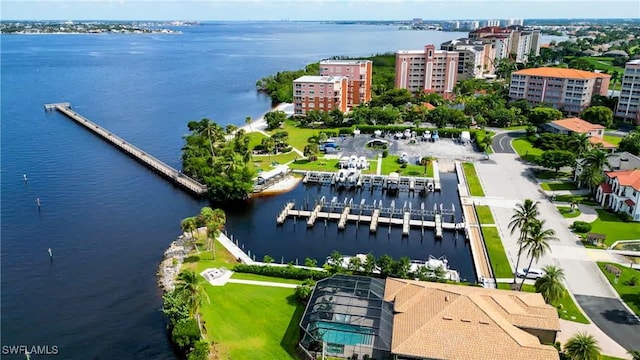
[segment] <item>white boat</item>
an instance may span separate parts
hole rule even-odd
[[[348,269],[352,258],[358,258],[360,262],[361,266],[358,270],[362,270],[362,266],[366,263],[367,259],[367,255],[365,254],[357,254],[354,256],[349,256],[345,255],[341,256],[340,260],[339,261],[339,266],[345,269]],[[330,256],[326,258],[325,265],[332,266],[334,266],[334,262],[332,258]],[[379,269],[376,265],[376,267],[373,271],[373,273],[379,273]]]
[[[439,258],[430,255],[426,261],[420,260],[411,260],[410,272],[416,273],[422,267],[426,267],[429,272],[433,272],[437,269],[442,268],[444,271],[444,279],[451,281],[459,282],[460,278],[459,273],[455,270],[450,269],[448,265],[448,261],[444,255]]]

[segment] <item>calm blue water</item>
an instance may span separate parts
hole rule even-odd
[[[255,92],[255,80],[280,70],[299,68],[308,63],[334,55],[364,55],[404,48],[416,48],[465,36],[461,33],[398,31],[393,27],[377,26],[301,24],[290,23],[252,24],[234,23],[183,28],[184,35],[69,35],[1,36],[1,218],[2,222],[1,275],[1,305],[2,345],[57,345],[62,359],[173,359],[164,329],[160,293],[156,286],[155,271],[166,247],[179,233],[179,221],[204,205],[191,197],[59,114],[43,112],[43,103],[69,101],[75,110],[173,166],[180,166],[180,150],[188,121],[209,117],[223,124],[242,124],[246,115],[256,117],[269,109],[271,100]],[[293,196],[309,197],[302,187],[293,193],[274,199],[262,199],[230,210],[229,227],[261,258],[266,252],[275,257],[325,257],[328,250],[315,246],[286,246],[275,225],[273,210]],[[379,249],[401,255],[420,246],[424,255],[429,249],[416,234],[405,240],[392,234]],[[335,229],[316,229],[314,238],[342,239]],[[377,248],[373,244],[337,246],[344,253]],[[262,217],[268,232],[258,227],[240,227]],[[46,249],[53,249],[54,261],[50,261]],[[470,264],[458,266],[468,275]],[[36,197],[41,199],[41,211],[36,206]],[[28,174],[28,183],[23,182],[23,174]],[[248,208],[260,213],[247,213]]]

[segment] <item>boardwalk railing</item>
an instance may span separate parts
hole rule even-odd
[[[110,131],[99,126],[83,116],[70,109],[70,103],[59,103],[55,104],[45,104],[45,110],[57,110],[100,137],[109,142],[117,148],[161,174],[174,183],[194,194],[200,196],[207,194],[207,186],[187,176],[151,155],[150,155],[119,137],[111,133]]]

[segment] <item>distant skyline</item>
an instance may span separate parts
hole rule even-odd
[[[382,20],[405,20],[416,18],[436,20],[483,19],[511,19],[608,18],[640,18],[640,0],[559,0],[468,0],[464,1],[430,0],[223,0],[134,0],[1,0],[0,5],[0,16],[2,20],[190,20],[198,21],[215,20]]]

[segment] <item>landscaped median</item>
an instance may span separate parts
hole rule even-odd
[[[512,146],[522,159],[531,162],[537,162],[542,154],[543,150],[534,147],[526,138],[526,135],[521,137],[513,140],[512,142]]]
[[[495,222],[490,209],[489,206],[475,206],[476,211],[479,223],[481,224],[481,231],[485,242],[485,246],[488,254],[493,273],[495,278],[509,278],[513,276],[513,273],[507,257],[497,228],[494,223]]]
[[[462,164],[467,184],[471,196],[485,196],[482,186],[476,172],[474,165],[471,163],[464,163]]]
[[[540,184],[541,188],[547,191],[552,191],[573,190],[577,190],[578,188],[576,184],[572,182],[566,181],[568,182],[548,182],[542,183]]]

